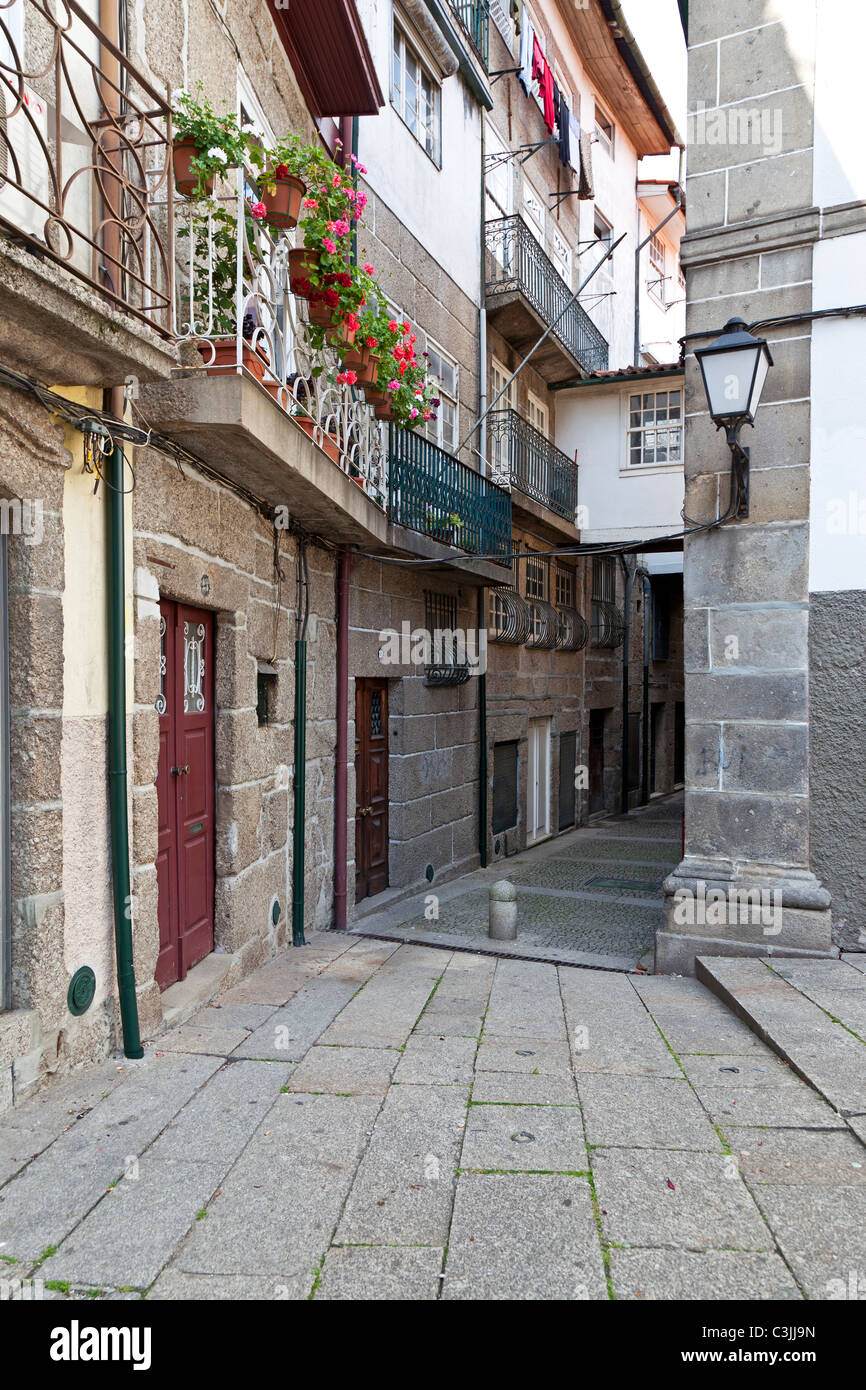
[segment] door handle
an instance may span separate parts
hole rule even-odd
[[[188,765],[176,766],[171,767],[170,771],[172,776],[178,776],[189,773],[191,765],[187,764]]]
[[[373,810],[373,806],[368,806],[366,807],[358,808],[357,813],[357,817],[362,817],[367,816],[371,814]]]

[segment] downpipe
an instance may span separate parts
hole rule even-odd
[[[306,790],[305,781],[306,741],[306,691],[307,631],[309,615],[309,571],[306,542],[300,538],[298,557],[298,626],[295,647],[294,776],[293,818],[292,915],[293,947],[306,945],[304,933],[305,852]],[[300,596],[303,588],[303,604]]]
[[[485,663],[478,676],[479,752],[479,851],[481,868],[486,868],[488,864],[488,753],[486,663],[486,644],[485,647]],[[486,628],[486,589],[480,588],[478,592],[478,612],[479,646],[481,632]]]
[[[348,690],[349,668],[349,593],[353,558],[347,546],[340,551],[337,579],[336,715],[337,719],[336,742],[334,852],[334,930],[345,931],[347,924],[347,830],[348,808]]]

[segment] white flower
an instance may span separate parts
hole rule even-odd
[[[215,159],[225,165],[227,162],[227,156],[224,150],[219,147],[212,147],[207,152],[207,157],[211,159]]]
[[[253,123],[249,122],[242,126],[242,133],[253,135],[259,134],[256,127]]]

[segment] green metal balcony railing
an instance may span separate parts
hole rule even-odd
[[[577,464],[548,440],[543,433],[526,421],[513,409],[491,411],[487,418],[488,436],[488,455],[491,479],[502,485],[509,485],[573,523],[577,504],[578,471]]]
[[[414,431],[398,428],[392,423],[389,428],[389,513],[395,523],[420,532],[467,552],[496,557],[500,563],[510,564],[511,538],[511,494]]]
[[[472,48],[482,65],[485,72],[489,72],[489,0],[450,0],[451,8],[457,19]]]
[[[533,307],[548,327],[558,319],[553,334],[585,371],[591,372],[608,370],[608,343],[580,304],[571,301],[572,292],[521,217],[511,216],[486,222],[487,268],[486,294],[489,298],[504,292],[519,292]]]

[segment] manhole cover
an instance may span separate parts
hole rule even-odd
[[[652,881],[597,877],[593,877],[585,881],[583,887],[588,888],[595,887],[613,889],[625,892],[634,891],[656,891],[660,889],[661,881]]]

